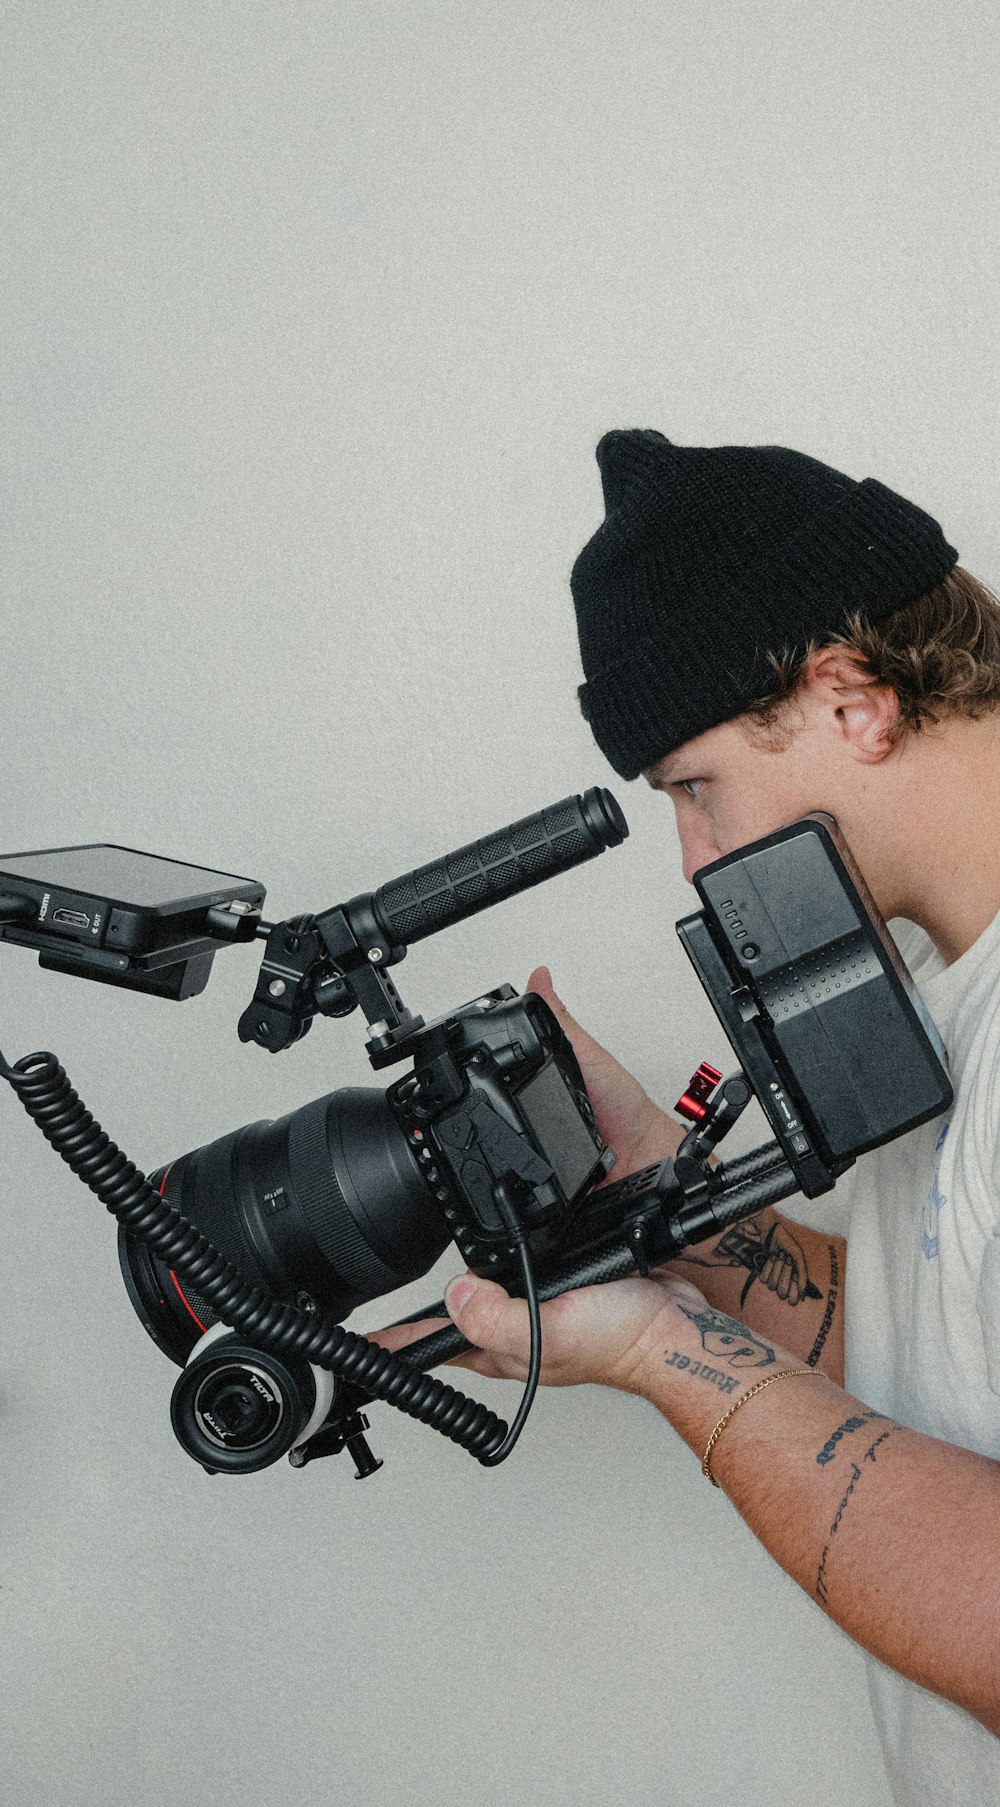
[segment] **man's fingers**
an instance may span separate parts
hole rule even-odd
[[[449,1318],[437,1318],[385,1327],[375,1331],[363,1333],[367,1339],[390,1351],[398,1351],[413,1342],[430,1335],[448,1326]]]
[[[592,1050],[599,1054],[606,1053],[570,1012],[554,989],[549,968],[542,966],[535,969],[528,978],[525,989],[536,993],[546,1002],[555,1015],[563,1030],[579,1054],[581,1050]]]
[[[554,989],[550,971],[546,966],[539,966],[532,971],[524,989],[537,992],[557,1015],[567,1014],[564,1006]]]
[[[525,989],[536,992],[550,1007],[568,1035],[571,1028],[580,1036],[586,1034],[567,1008],[553,986],[550,970],[545,965],[535,969],[528,978]]]
[[[388,1326],[378,1330],[363,1333],[367,1340],[391,1352],[404,1351],[410,1344],[445,1328],[453,1328],[453,1320],[446,1317],[439,1319],[428,1319],[413,1323]],[[500,1358],[474,1346],[470,1349],[449,1359],[441,1366],[460,1367],[487,1378],[498,1379],[511,1378],[519,1364],[509,1361],[505,1367]]]
[[[481,1349],[501,1355],[510,1354],[527,1362],[530,1348],[530,1327],[526,1301],[511,1299],[501,1287],[493,1282],[462,1276],[450,1282],[445,1290],[445,1304],[453,1321],[470,1343]]]
[[[482,1377],[497,1380],[526,1380],[528,1372],[528,1364],[513,1357],[501,1357],[485,1351],[478,1350],[462,1364]]]

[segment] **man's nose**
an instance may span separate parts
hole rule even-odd
[[[695,871],[721,857],[722,851],[714,837],[703,824],[688,821],[679,826],[683,864],[683,874],[686,881],[691,884]]]

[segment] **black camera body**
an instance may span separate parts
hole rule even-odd
[[[505,984],[419,1032],[403,1050],[415,1060],[414,1071],[390,1087],[387,1097],[468,1266],[503,1277],[510,1269],[509,1233],[496,1205],[496,1187],[502,1182],[513,1192],[535,1256],[544,1259],[565,1241],[574,1206],[610,1170],[615,1156],[604,1144],[573,1048],[545,1001],[530,993],[521,996]]]

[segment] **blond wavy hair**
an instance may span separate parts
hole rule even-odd
[[[951,715],[977,720],[1000,707],[1000,598],[958,564],[938,583],[914,601],[875,623],[866,623],[857,612],[848,617],[844,631],[811,639],[804,650],[767,655],[776,677],[774,692],[750,705],[740,719],[750,739],[771,751],[783,751],[796,734],[790,718],[811,657],[824,646],[843,646],[855,659],[867,680],[891,687],[899,701],[899,713],[887,734],[891,745]]]

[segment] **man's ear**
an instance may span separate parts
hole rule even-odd
[[[829,712],[832,725],[860,762],[874,764],[881,762],[893,751],[890,733],[899,715],[899,699],[891,686],[880,683],[871,676],[859,656],[842,646],[830,646],[818,650],[810,659],[805,679],[805,688],[811,702]]]

